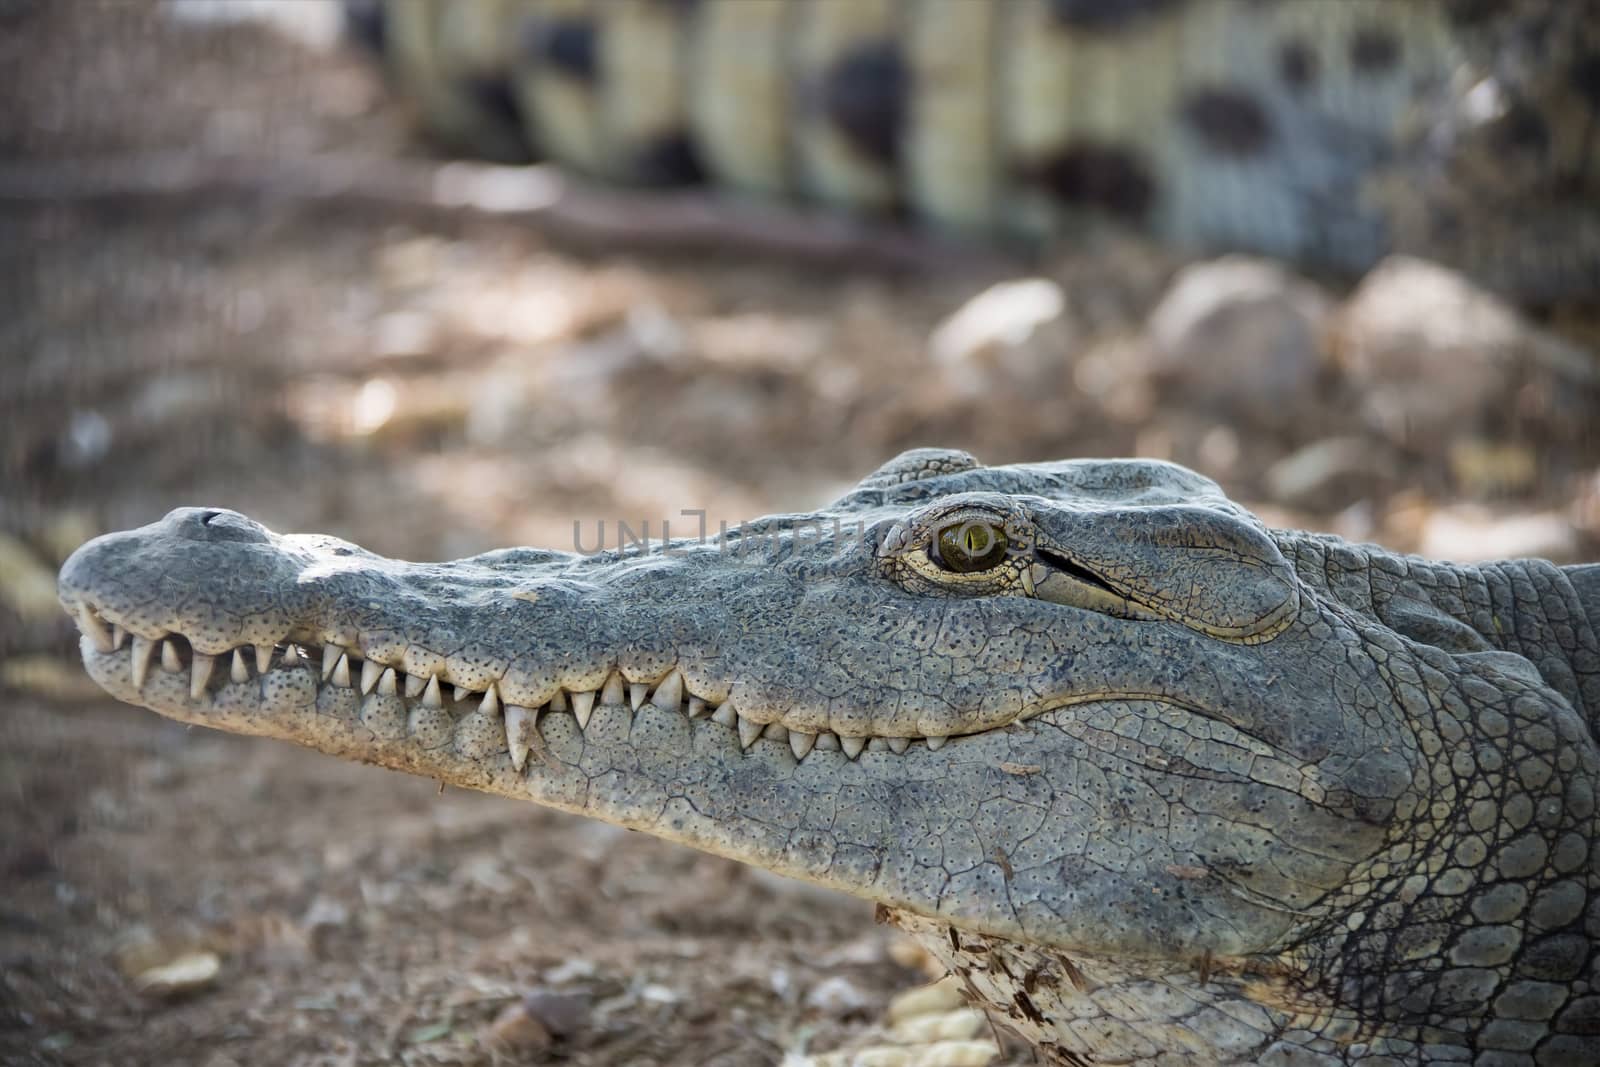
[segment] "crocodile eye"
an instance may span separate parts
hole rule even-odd
[[[969,520],[941,529],[933,544],[930,556],[935,564],[948,571],[962,574],[979,572],[993,568],[1006,559],[1009,543],[1003,528],[990,523],[976,520]]]

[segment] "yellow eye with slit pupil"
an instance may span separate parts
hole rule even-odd
[[[1004,530],[997,525],[980,521],[968,521],[941,529],[936,540],[935,562],[946,570],[957,573],[973,573],[990,569],[1003,562],[1007,555],[1009,544]]]

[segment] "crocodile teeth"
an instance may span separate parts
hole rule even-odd
[[[419,675],[407,675],[404,684],[404,694],[409,699],[415,699],[421,695],[426,685],[427,680]]]
[[[788,732],[787,728],[778,723],[773,723],[766,726],[764,732],[764,736],[775,741],[786,741],[788,737]]]
[[[106,653],[114,651],[112,636],[105,623],[97,617],[87,603],[81,603],[78,608],[77,614],[79,626],[83,633],[92,639],[99,651]]]
[[[452,697],[454,701],[459,702],[466,700],[471,695],[471,691],[464,686],[460,685],[456,685],[453,690]]]
[[[216,659],[214,655],[205,654],[195,650],[192,656],[190,688],[190,696],[192,700],[198,700],[203,694],[212,674]]]
[[[613,671],[606,680],[600,698],[600,703],[604,705],[615,705],[624,703],[624,694],[622,678],[618,672]]]
[[[274,646],[270,644],[256,644],[254,650],[257,674],[264,674],[270,669],[272,653]]]
[[[351,686],[351,681],[348,655],[341,654],[332,672],[332,681],[334,685],[347,688]]]
[[[943,747],[948,741],[950,737],[946,736],[931,736],[926,739],[928,747],[930,751],[936,751]]]
[[[333,673],[338,662],[344,658],[344,653],[339,647],[333,644],[325,644],[322,651],[321,672],[322,680],[327,681]]]
[[[840,741],[841,747],[848,758],[854,760],[859,756],[866,746],[868,738],[862,737],[856,737],[840,735]]]
[[[424,707],[439,709],[443,707],[443,702],[441,690],[437,676],[430,676],[422,695],[422,703]]]
[[[693,719],[707,714],[707,704],[702,698],[690,696],[687,713],[689,718]]]
[[[398,688],[396,673],[392,667],[384,670],[379,680],[377,688],[380,695],[387,696],[396,696]]]
[[[816,749],[826,751],[839,751],[841,747],[838,735],[830,731],[825,731],[817,734]]]
[[[241,649],[235,649],[231,657],[230,674],[230,681],[241,684],[249,679],[249,671]]]
[[[300,665],[302,657],[298,646],[292,644],[287,645],[281,661],[281,666],[288,668],[294,668]]]
[[[169,673],[181,673],[182,665],[177,653],[175,642],[169,639],[161,641],[160,660],[162,668]]]
[[[628,696],[629,704],[632,710],[638,711],[643,704],[649,692],[649,686],[644,683],[628,683]]]
[[[571,693],[571,700],[572,710],[581,729],[586,729],[594,707],[596,698],[596,694],[593,690]]]
[[[523,769],[530,748],[529,739],[536,722],[536,712],[523,706],[507,704],[505,708],[505,723],[508,748],[514,768],[519,772]]]
[[[746,750],[762,735],[764,728],[764,724],[756,723],[744,718],[740,717],[737,724],[741,747]]]
[[[550,700],[548,704],[549,710],[554,711],[568,711],[570,708],[567,696],[564,690],[558,689],[555,694]]]
[[[721,725],[732,728],[737,726],[742,720],[738,719],[734,706],[730,702],[726,702],[713,713],[712,720]]]
[[[497,714],[500,710],[500,703],[496,687],[492,682],[485,692],[479,706],[479,711],[485,714]]]
[[[794,756],[797,760],[803,759],[812,751],[817,739],[817,735],[794,730],[790,730],[788,734],[788,740]]]
[[[369,694],[376,685],[384,669],[382,665],[371,659],[366,659],[363,663],[360,678],[360,689],[363,694]]]
[[[132,637],[130,654],[131,678],[135,690],[141,690],[147,675],[149,664],[157,642],[136,634]]]
[[[910,742],[910,738],[900,737],[892,737],[886,739],[889,747],[891,751],[897,754],[903,754],[909,748]]]
[[[683,684],[682,677],[679,671],[675,669],[659,684],[651,698],[652,703],[661,708],[669,710],[676,710],[681,706],[683,698]]]

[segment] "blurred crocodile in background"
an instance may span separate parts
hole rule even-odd
[[[727,190],[816,202],[854,213],[908,216],[944,233],[1059,242],[1104,218],[1134,225],[1182,248],[1250,250],[1316,267],[1360,272],[1391,250],[1437,258],[1529,303],[1560,303],[1600,293],[1600,13],[1589,3],[1558,0],[1022,0],[613,0],[352,0],[347,9],[356,35],[384,56],[388,71],[431,129],[455,145],[503,162],[543,157],[608,180],[657,186],[707,181]]]
[[[827,509],[760,519],[710,537],[578,552],[513,548],[441,565],[391,561],[329,536],[279,535],[235,512],[195,508],[85,544],[63,565],[58,586],[91,676],[111,694],[182,721],[268,737],[606,820],[871,899],[962,979],[970,993],[1059,1064],[1592,1064],[1600,1029],[1600,746],[1600,566],[1520,561],[1461,567],[1264,525],[1200,475],[1161,461],[1092,460],[987,468],[963,452],[919,449],[887,463]]]

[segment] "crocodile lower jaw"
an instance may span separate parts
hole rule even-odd
[[[686,689],[683,674],[675,668],[653,682],[628,682],[614,665],[598,689],[556,692],[551,699],[533,708],[504,702],[493,682],[486,689],[443,685],[437,676],[421,677],[361,656],[360,651],[326,643],[318,653],[297,642],[240,646],[219,654],[200,653],[181,632],[150,639],[132,633],[87,604],[79,604],[74,614],[81,632],[84,660],[95,680],[118,697],[163,711],[199,718],[213,712],[280,714],[312,707],[331,716],[358,721],[382,740],[411,739],[430,750],[450,746],[463,757],[482,760],[504,751],[521,772],[545,715],[570,715],[580,732],[587,729],[596,707],[619,707],[637,713],[646,703],[696,719],[705,718],[734,732],[743,751],[762,739],[785,745],[798,762],[817,752],[840,752],[853,761],[865,751],[904,754],[914,745],[940,750],[952,737],[872,737],[794,730],[776,722],[758,723],[738,713],[731,699],[716,705]]]

